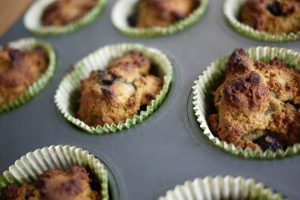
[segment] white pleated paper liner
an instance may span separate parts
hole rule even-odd
[[[238,17],[242,6],[246,1],[247,0],[224,0],[224,14],[230,26],[236,31],[248,37],[250,37],[259,40],[269,42],[285,42],[300,39],[300,31],[294,33],[276,34],[272,34],[267,32],[261,31],[256,30],[250,26],[246,25],[239,21]]]
[[[168,93],[172,79],[173,69],[172,64],[168,57],[160,51],[156,49],[147,47],[139,44],[118,44],[114,45],[109,45],[99,49],[82,59],[74,65],[74,69],[64,77],[55,95],[55,103],[62,114],[67,120],[89,133],[97,135],[119,131],[123,129],[129,128],[139,123],[141,123],[152,114],[155,112],[165,99]],[[77,111],[74,105],[79,97],[74,97],[74,93],[79,93],[80,85],[80,81],[88,77],[93,70],[103,70],[112,60],[120,57],[126,53],[135,50],[143,53],[148,57],[158,70],[158,74],[163,81],[163,86],[160,92],[156,97],[147,107],[145,111],[140,111],[140,112],[124,122],[120,122],[117,124],[106,124],[102,126],[93,127],[86,124],[75,116]]]
[[[34,38],[24,38],[26,39],[21,39],[8,43],[8,46],[17,49],[24,51],[29,50],[38,46],[42,47],[45,51],[47,55],[49,63],[47,68],[45,72],[43,72],[39,78],[18,97],[14,100],[6,104],[0,106],[0,113],[6,112],[11,110],[27,102],[37,95],[40,91],[44,89],[51,79],[54,74],[55,69],[56,65],[56,57],[55,52],[51,44],[48,43]],[[1,46],[0,49],[2,48]]]
[[[140,28],[130,26],[128,20],[134,11],[135,7],[139,0],[118,0],[115,4],[112,11],[111,18],[112,22],[117,29],[124,34],[129,36],[136,37],[152,37],[156,36],[169,35],[183,30],[197,22],[201,18],[205,12],[208,6],[209,0],[199,0],[199,6],[189,15],[185,18],[169,26],[165,27]]]
[[[180,185],[176,186],[174,190],[167,191],[166,195],[158,199],[161,200],[226,200],[281,200],[283,199],[282,195],[273,191],[272,189],[265,187],[263,183],[257,183],[252,179],[246,179],[242,177],[234,177],[228,176],[224,177],[218,176],[216,177],[205,177],[204,179],[198,178],[192,181],[185,181],[184,185]]]
[[[44,26],[41,21],[42,15],[47,6],[58,0],[35,0],[29,8],[24,16],[23,22],[25,27],[31,32],[38,35],[59,35],[64,34],[75,31],[76,30],[90,23],[96,19],[99,14],[104,8],[107,2],[107,0],[98,0],[96,5],[88,12],[82,17],[75,21],[63,26]]]
[[[15,183],[19,184],[23,182],[27,182],[29,183],[35,181],[40,174],[49,169],[67,169],[75,165],[80,166],[87,167],[95,175],[101,186],[102,187],[98,189],[102,196],[102,200],[109,200],[108,185],[108,175],[106,170],[104,166],[101,161],[87,151],[77,147],[66,145],[67,146],[60,145],[55,146],[51,146],[47,147],[30,152],[23,156],[15,162],[15,164],[11,165],[8,170],[3,173],[2,177],[0,177],[0,193],[5,186],[10,183]]]
[[[297,154],[300,152],[300,143],[297,143],[289,147],[285,150],[280,149],[275,152],[269,149],[270,150],[263,151],[260,149],[253,150],[249,148],[244,149],[240,147],[233,145],[221,140],[217,137],[215,137],[210,129],[209,124],[207,119],[210,113],[212,114],[208,105],[208,101],[213,101],[212,99],[208,100],[207,97],[211,96],[214,89],[217,85],[215,84],[224,78],[225,74],[225,66],[227,61],[229,57],[225,56],[214,61],[203,73],[195,82],[193,89],[193,99],[194,111],[198,122],[202,130],[204,135],[216,146],[222,149],[235,155],[241,156],[246,158],[267,159],[271,159],[280,158]],[[290,50],[282,48],[259,47],[248,48],[247,52],[251,58],[257,60],[261,60],[267,62],[276,57],[283,60],[288,66],[296,69],[300,72],[300,53]]]

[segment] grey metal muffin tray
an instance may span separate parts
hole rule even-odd
[[[69,144],[84,148],[102,159],[112,173],[112,187],[116,195],[115,199],[126,200],[132,200],[141,199],[145,200],[156,199],[177,184],[182,184],[185,180],[208,176],[223,175],[243,176],[264,183],[290,199],[299,200],[300,164],[300,155],[276,160],[254,160],[241,158],[222,151],[216,147],[202,134],[193,114],[191,99],[191,89],[194,81],[210,63],[222,55],[230,54],[234,48],[246,48],[254,46],[276,46],[300,51],[300,41],[285,43],[264,43],[249,39],[235,32],[227,25],[222,12],[223,1],[217,0],[211,0],[207,12],[199,22],[186,30],[176,34],[164,37],[148,39],[131,38],[123,35],[114,28],[111,22],[110,15],[115,0],[111,0],[102,14],[91,24],[73,33],[56,37],[40,37],[54,45],[58,58],[58,65],[56,73],[50,84],[36,97],[28,103],[10,112],[0,115],[0,172],[6,170],[13,162],[26,153],[35,149],[54,144]],[[99,136],[92,136],[68,123],[60,114],[54,103],[53,97],[60,82],[72,64],[96,49],[108,44],[126,42],[140,43],[160,49],[172,59],[175,69],[174,79],[170,93],[163,105],[145,122],[134,127],[111,135]],[[0,40],[1,45],[16,39],[35,36],[25,30],[21,18]]]

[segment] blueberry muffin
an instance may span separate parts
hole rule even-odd
[[[280,34],[287,33],[296,32],[300,31],[300,0],[247,0],[244,4],[241,9],[240,16],[240,20],[241,22],[250,26],[259,31],[263,31],[274,34]]]
[[[30,50],[23,51],[9,47],[10,46],[6,46],[0,50],[0,106],[8,103],[14,100],[20,96],[24,91],[36,81],[47,68],[48,64],[48,58],[44,48],[38,46]]]
[[[42,15],[42,20],[41,18],[42,25],[47,26],[63,26],[75,21],[81,18],[88,12],[97,4],[97,0],[57,0],[47,6]]]
[[[270,149],[274,151],[278,149],[284,149],[296,143],[300,142],[300,79],[300,73],[286,65],[283,61],[276,58],[268,62],[254,60],[248,57],[244,50],[240,49],[236,49],[230,57],[226,65],[226,74],[224,82],[214,91],[214,103],[217,113],[209,115],[209,122],[211,130],[219,139],[243,148],[249,147],[253,149],[261,148],[263,150]]]
[[[109,63],[105,70],[92,71],[89,77],[81,82],[78,116],[78,118],[87,124],[93,126],[123,122],[137,114],[153,101],[162,89],[163,81],[151,71],[155,68],[147,57],[142,53],[134,51],[132,51]]]
[[[91,175],[84,167],[74,166],[66,170],[56,169],[51,169],[46,171],[38,177],[37,181],[31,184],[27,183],[23,183],[19,185],[15,184],[10,184],[5,187],[2,192],[2,200],[41,200],[39,199],[47,200],[101,200],[101,194],[98,192],[92,189],[92,184]]]
[[[139,0],[136,7],[136,10],[133,16],[130,17],[129,21],[131,25],[137,27],[141,28],[158,27],[165,27],[185,18],[198,6],[198,0]]]

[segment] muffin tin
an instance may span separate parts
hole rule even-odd
[[[146,200],[157,199],[171,189],[187,180],[192,180],[197,177],[215,176],[220,175],[242,176],[246,178],[252,178],[275,190],[290,199],[298,199],[298,194],[300,175],[300,162],[299,155],[277,160],[257,160],[241,158],[222,151],[216,147],[203,135],[194,115],[192,101],[192,89],[193,83],[212,61],[223,55],[230,54],[234,48],[246,48],[258,46],[265,46],[282,47],[300,52],[300,41],[284,43],[265,43],[247,38],[237,33],[229,27],[223,15],[223,1],[215,0],[210,0],[208,10],[201,20],[186,30],[169,36],[149,39],[133,38],[124,36],[113,27],[110,16],[115,0],[111,0],[104,11],[94,22],[82,29],[64,36],[54,37],[42,37],[41,39],[51,43],[56,50],[58,62],[56,72],[48,87],[28,103],[12,111],[0,116],[0,171],[3,172],[21,156],[35,149],[50,145],[65,144],[73,145],[87,150],[101,159],[107,166],[111,174],[111,178],[116,199],[124,200],[141,199]],[[141,124],[113,135],[93,136],[87,134],[69,123],[61,116],[54,103],[54,95],[57,88],[62,79],[76,61],[104,45],[117,43],[138,43],[157,48],[168,55],[173,63],[174,69],[173,81],[170,92],[166,100],[152,116]],[[33,35],[25,29],[21,18],[0,40],[0,45],[20,38],[32,37]]]

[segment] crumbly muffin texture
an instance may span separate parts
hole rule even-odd
[[[41,21],[43,26],[63,26],[70,23],[75,21],[81,18],[95,6],[97,2],[97,0],[57,0],[52,3],[46,7],[45,11],[43,12]]]
[[[38,180],[33,184],[24,183],[20,185],[14,184],[10,184],[5,187],[2,192],[2,196],[3,200],[101,200],[101,194],[91,189],[91,182],[90,175],[84,167],[74,166],[67,170],[55,169],[48,170],[39,176]]]
[[[249,58],[243,49],[236,49],[232,54],[229,59],[226,66],[226,76],[224,81],[214,92],[214,104],[218,112],[209,116],[209,121],[212,132],[221,140],[234,144],[243,148],[249,147],[255,149],[259,147],[264,150],[269,149],[275,150],[279,148],[283,149],[300,141],[300,111],[299,107],[300,101],[300,74],[294,69],[290,68],[280,60],[276,58],[267,63]]]
[[[195,8],[198,4],[196,0],[141,0],[137,3],[136,20],[135,26],[140,28],[159,27],[164,27],[172,24],[187,17]]]
[[[45,51],[42,47],[36,47],[30,50],[23,51],[9,47],[10,46],[6,46],[0,50],[0,106],[10,102],[14,100],[18,97],[31,85],[35,82],[46,69],[48,65],[48,59],[47,55]]]
[[[296,32],[300,31],[300,0],[247,0],[243,6],[242,6],[240,14],[240,18],[241,22],[246,24],[260,31],[268,32],[274,34],[280,34],[287,33]]]
[[[123,122],[137,114],[146,106],[150,104],[152,100],[154,100],[161,90],[163,84],[162,79],[154,75],[150,74],[151,64],[150,60],[143,54],[139,52],[132,51],[117,59],[108,64],[105,70],[92,71],[89,77],[81,82],[78,117],[87,124],[93,126]]]

